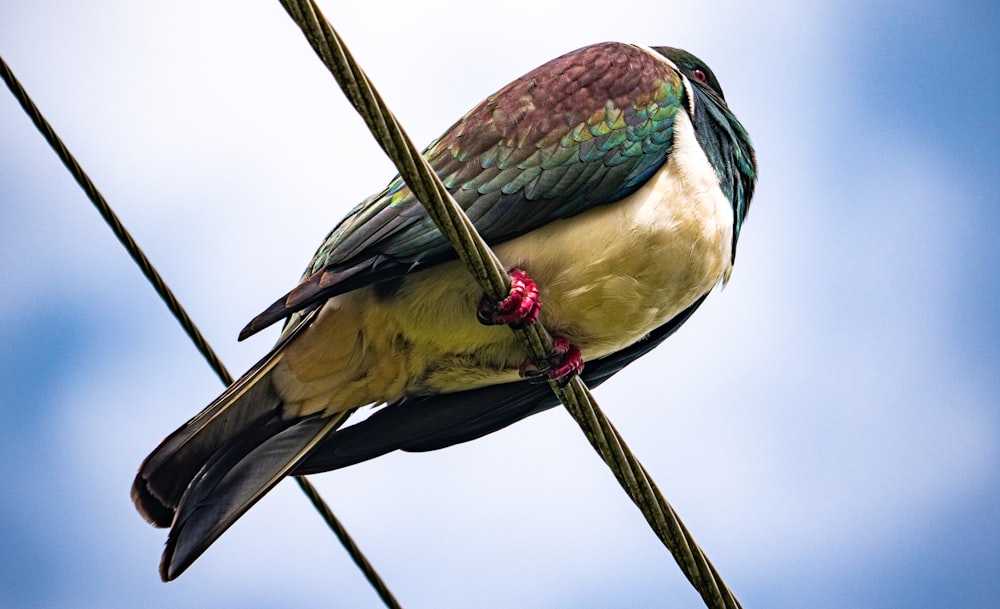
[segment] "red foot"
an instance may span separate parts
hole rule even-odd
[[[519,268],[514,268],[509,272],[511,279],[511,287],[509,295],[498,303],[494,304],[484,301],[480,306],[478,317],[481,323],[488,325],[504,325],[513,324],[532,325],[537,319],[541,309],[541,302],[537,285],[525,271]]]
[[[582,372],[584,365],[581,352],[578,346],[571,344],[565,337],[555,337],[552,351],[548,357],[549,365],[543,369],[539,369],[530,359],[525,360],[518,371],[523,378],[536,378],[545,377],[552,380],[563,379],[569,380],[574,375],[578,375]]]

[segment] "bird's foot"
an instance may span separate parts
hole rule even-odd
[[[525,271],[519,268],[513,268],[509,273],[511,280],[511,288],[508,296],[495,304],[485,299],[480,305],[477,317],[479,321],[485,325],[532,325],[537,319],[541,309],[541,301],[537,285]]]
[[[574,376],[580,374],[584,368],[584,364],[580,347],[570,343],[565,337],[556,337],[553,341],[553,350],[545,359],[546,363],[541,367],[536,366],[530,359],[526,359],[519,369],[520,376],[531,381],[543,382],[550,380],[558,380],[565,384]]]
[[[512,286],[508,296],[495,304],[486,299],[481,302],[477,316],[480,322],[486,325],[504,325],[521,326],[534,324],[537,320],[542,306],[538,288],[530,276],[522,269],[515,267],[509,271]],[[555,337],[553,343],[553,351],[546,356],[544,364],[540,367],[534,364],[530,359],[526,359],[519,369],[520,376],[530,381],[543,382],[550,380],[568,381],[573,376],[581,373],[584,365],[581,352],[578,346],[572,344],[564,337]]]

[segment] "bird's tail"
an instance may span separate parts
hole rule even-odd
[[[292,337],[287,337],[275,349],[201,412],[164,440],[143,462],[133,484],[131,495],[140,514],[155,526],[171,528],[160,567],[160,574],[165,582],[174,579],[196,559],[234,522],[307,456],[312,449],[341,423],[344,415],[286,418],[282,417],[282,401],[271,380],[271,372],[281,356],[282,346]]]

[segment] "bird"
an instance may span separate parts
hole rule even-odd
[[[397,175],[384,189],[360,203],[327,235],[297,285],[244,327],[240,341],[281,320],[285,324],[274,347],[215,400],[169,436],[141,463],[130,493],[138,511],[152,525],[170,529],[160,565],[161,579],[171,581],[187,569],[219,536],[284,477],[335,470],[396,450],[430,451],[477,439],[558,403],[545,380],[579,377],[596,387],[673,334],[732,272],[737,244],[757,180],[757,161],[748,133],[729,108],[717,77],[703,61],[679,48],[606,42],[579,48],[547,62],[498,90],[463,116],[425,149],[423,156],[511,274],[511,293],[500,302],[488,302],[406,183]],[[514,333],[503,327],[539,321],[555,336],[553,355],[539,367],[530,364]],[[360,423],[343,425],[362,406],[375,411]]]

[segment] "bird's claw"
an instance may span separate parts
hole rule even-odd
[[[522,269],[515,267],[509,271],[511,282],[511,288],[508,296],[495,304],[484,298],[480,305],[477,316],[480,322],[486,325],[504,325],[521,326],[534,324],[538,319],[542,304],[537,286],[530,276]],[[565,337],[555,337],[553,343],[553,349],[545,358],[544,362],[540,367],[527,358],[519,369],[520,376],[532,382],[546,382],[550,380],[557,380],[564,383],[582,372],[584,364],[579,347],[570,343]]]
[[[478,320],[485,325],[511,325],[520,326],[533,324],[538,318],[541,308],[541,301],[537,285],[525,271],[519,268],[514,268],[509,273],[511,280],[511,288],[508,296],[497,303],[490,302],[485,299],[481,304],[477,315]]]
[[[530,359],[526,359],[519,369],[520,376],[532,382],[546,382],[550,380],[557,380],[565,385],[572,377],[580,374],[584,368],[584,364],[580,347],[570,343],[565,337],[556,337],[553,341],[553,350],[545,359],[545,364],[540,368]]]

